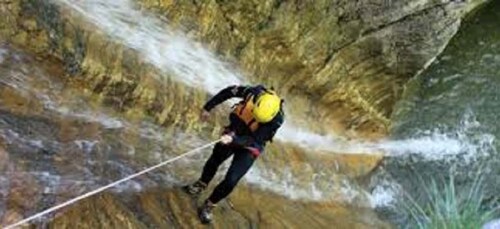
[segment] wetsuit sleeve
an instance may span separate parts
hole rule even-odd
[[[251,87],[247,86],[231,86],[224,89],[219,92],[208,101],[203,107],[206,111],[210,111],[211,110],[216,106],[225,101],[231,98],[237,97],[238,98],[245,98],[251,90]]]

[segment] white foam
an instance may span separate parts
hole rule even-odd
[[[280,137],[292,139],[298,144],[313,150],[332,151],[337,153],[352,154],[363,154],[382,153],[388,157],[403,157],[411,155],[418,155],[424,159],[433,161],[454,159],[460,157],[464,163],[474,162],[477,158],[487,156],[496,152],[495,143],[496,139],[494,135],[481,130],[481,125],[476,119],[475,115],[470,111],[464,111],[465,115],[456,126],[455,130],[443,130],[444,127],[431,130],[421,131],[408,138],[397,140],[386,139],[375,142],[368,142],[357,140],[353,140],[347,141],[341,138],[336,138],[329,136],[322,136],[305,131],[299,130],[288,132],[283,131]]]
[[[98,141],[94,140],[95,141],[81,140],[75,140],[74,143],[81,149],[86,153],[90,153],[94,148]]]
[[[383,207],[388,207],[393,206],[396,200],[396,198],[401,188],[397,183],[386,181],[388,180],[384,180],[380,182],[379,182],[371,192],[368,196],[369,198],[370,205],[372,208]]]
[[[0,64],[3,63],[4,59],[5,61],[5,57],[8,53],[8,50],[4,49],[0,46]]]
[[[118,185],[113,188],[113,191],[120,193],[121,192],[139,192],[143,190],[144,188],[139,182],[132,180],[131,180],[124,183]]]
[[[279,175],[269,171],[264,171],[260,168],[255,166],[244,176],[244,181],[252,185],[260,188],[264,190],[268,190],[291,199],[297,200],[316,201],[332,201],[349,203],[353,204],[356,199],[365,199],[368,194],[361,189],[354,187],[347,178],[341,178],[338,184],[330,178],[324,177],[319,179],[318,174],[312,174],[307,183],[300,183],[286,167],[281,169],[282,173]],[[319,186],[316,182],[328,183],[328,186]],[[356,203],[361,205],[364,203]]]
[[[286,171],[284,171],[284,175],[288,175],[284,179],[272,173],[266,172],[265,176],[258,167],[254,167],[245,175],[244,180],[247,182],[260,188],[274,192],[292,199],[301,199],[312,200],[316,201],[323,200],[322,192],[318,192],[313,182],[309,187],[301,187],[294,183],[293,177],[291,177],[291,173],[286,174]]]
[[[496,153],[495,142],[496,140],[494,134],[486,133],[481,129],[481,125],[477,120],[473,112],[469,110],[464,112],[465,114],[461,121],[456,124],[456,129],[444,131],[445,128],[438,128],[417,133],[415,137],[401,140],[392,140],[382,141],[378,143],[370,143],[362,144],[366,147],[377,149],[387,152],[389,156],[403,156],[413,154],[419,155],[428,160],[447,160],[459,157],[466,163],[474,162],[476,158],[487,156]]]
[[[68,117],[72,117],[87,121],[101,124],[104,128],[109,129],[119,129],[125,127],[125,122],[117,118],[98,111],[93,111],[89,110],[85,107],[80,107],[77,109],[86,109],[84,110],[73,110],[66,106],[58,103],[53,100],[47,96],[42,96],[43,100],[42,101],[44,104],[44,108],[57,112],[62,115]]]
[[[40,149],[44,148],[44,145],[42,141],[40,140],[30,140],[26,141],[27,144],[35,148],[40,148]]]

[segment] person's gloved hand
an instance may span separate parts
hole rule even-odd
[[[220,139],[220,140],[222,144],[226,144],[226,145],[231,143],[233,141],[233,137],[230,135],[227,134],[223,135]]]
[[[207,121],[210,116],[210,113],[204,109],[202,109],[202,112],[200,114],[200,120],[204,122]]]

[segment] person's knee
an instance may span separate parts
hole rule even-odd
[[[211,157],[206,161],[205,166],[205,167],[209,167],[209,168],[213,167],[217,167],[218,162],[219,161],[215,159],[217,158]]]
[[[226,176],[225,181],[227,185],[231,188],[235,187],[241,178],[241,177],[236,174],[228,174],[228,176]]]
[[[213,167],[218,167],[227,157],[228,156],[224,155],[228,153],[226,148],[219,148],[216,146],[217,147],[213,150],[212,154],[206,163],[206,166]]]
[[[214,147],[212,151],[217,154],[223,153],[229,150],[229,147],[228,146],[223,144],[219,142],[220,143],[217,143]]]

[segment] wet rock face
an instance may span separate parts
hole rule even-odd
[[[154,1],[142,0],[141,5],[167,17],[175,24],[181,26],[220,54],[239,63],[252,80],[280,86],[280,91],[288,97],[290,107],[304,107],[297,111],[297,119],[330,129],[337,120],[342,128],[384,134],[394,102],[400,97],[402,85],[436,55],[454,33],[464,13],[482,1],[457,2],[453,1],[402,1],[389,5],[372,1],[312,1],[305,3],[282,1],[255,2],[251,1]],[[145,62],[133,51],[111,40],[68,10],[58,8],[49,1],[27,0],[0,1],[0,38],[35,53],[38,59],[53,57],[58,59],[66,76],[77,84],[81,90],[89,89],[101,96],[102,103],[135,117],[153,117],[156,123],[204,135],[217,136],[226,116],[206,126],[199,125],[197,114],[206,97],[206,93],[171,80],[158,83],[159,71]],[[52,226],[57,227],[66,225],[93,228],[103,225],[117,227],[183,224],[187,222],[197,225],[195,218],[180,211],[189,201],[179,193],[167,191],[163,193],[139,193],[131,197],[138,201],[127,202],[120,196],[111,195],[88,200],[59,218]],[[298,204],[291,200],[276,198],[266,192],[258,192],[251,199],[243,189],[234,194],[237,211],[230,211],[231,224],[222,222],[216,227],[246,226],[255,224],[265,226],[313,225],[319,227],[331,226],[333,221],[345,228],[361,227],[368,228],[383,226],[370,211],[349,222],[337,221],[355,210],[324,204]],[[350,177],[363,179],[378,163],[381,157],[369,157],[363,162],[357,157],[341,157],[331,161],[319,159],[295,149],[278,144],[271,147],[260,163],[269,168],[267,172],[298,177],[304,186],[311,183],[311,175],[322,171],[327,178],[341,172]],[[14,185],[12,190],[24,190],[21,196],[34,195],[37,199],[30,203],[14,192],[10,203],[14,208],[5,214],[4,222],[13,222],[29,211],[35,211],[30,204],[41,203],[38,207],[48,207],[58,201],[35,196],[43,187],[18,187]],[[24,99],[21,94],[18,99],[6,100],[13,117],[27,114],[29,120],[38,115],[42,106],[18,105]],[[56,141],[74,141],[83,127],[63,119],[55,124],[62,129],[47,127],[43,129],[64,132]],[[40,170],[48,170],[50,163],[56,164],[62,175],[74,170],[66,165],[74,158],[61,150],[62,162],[49,155]],[[132,163],[141,160],[135,157],[112,165],[132,165],[130,170],[117,170],[108,181],[152,163],[152,161]],[[18,186],[39,178],[30,176],[26,178],[11,178],[21,181]],[[101,163],[97,174],[106,174],[109,164]],[[118,159],[106,150],[102,155],[111,155],[106,160],[114,163]],[[89,212],[95,221],[80,217],[82,211]],[[166,213],[183,215],[168,219],[162,218]],[[143,141],[138,138],[123,140],[132,144]],[[145,204],[138,210],[129,206],[136,203]],[[291,167],[287,174],[282,174],[286,165]],[[6,88],[1,95],[13,95]],[[18,151],[10,150],[8,154],[19,155]],[[154,151],[149,146],[140,152]],[[324,182],[322,186],[332,186],[331,182]],[[297,217],[296,208],[303,214]],[[104,211],[92,211],[87,209],[101,209]],[[168,204],[161,199],[171,199]],[[193,174],[198,171],[182,171]],[[51,115],[43,120],[52,120]],[[105,133],[113,138],[114,133]]]
[[[0,47],[3,53],[0,65],[0,127],[0,184],[0,218],[2,225],[14,223],[25,217],[143,169],[165,159],[170,158],[201,144],[197,138],[207,133],[187,134],[182,130],[158,127],[148,116],[138,116],[129,110],[121,113],[97,100],[98,96],[82,87],[78,80],[68,80],[64,75],[63,66],[60,62],[51,60],[36,60],[23,51],[5,45]],[[300,225],[304,223],[324,227],[333,222],[349,229],[356,224],[360,227],[385,226],[366,206],[368,202],[356,182],[349,186],[350,180],[362,179],[377,166],[382,157],[368,155],[350,155],[310,154],[299,148],[280,143],[274,143],[269,146],[265,155],[260,157],[252,171],[231,196],[235,210],[226,206],[216,213],[221,220],[217,227],[232,228],[236,225]],[[174,163],[165,168],[127,183],[108,192],[104,201],[101,197],[93,197],[88,200],[92,204],[89,211],[86,204],[68,207],[67,211],[75,213],[64,214],[64,209],[55,215],[63,214],[62,219],[52,222],[54,227],[104,227],[120,227],[125,224],[135,227],[160,225],[188,225],[199,226],[193,205],[190,211],[184,209],[189,199],[178,192],[172,192],[171,188],[192,181],[198,177],[204,162],[211,151],[207,150],[201,155]],[[353,221],[344,222],[345,215],[354,215]],[[50,217],[43,221],[35,221],[37,225],[49,223]],[[156,193],[150,194],[152,187],[160,187]],[[129,195],[134,196],[131,200],[121,201]],[[316,213],[325,214],[319,221]],[[294,217],[300,211],[304,218]],[[337,201],[348,206],[331,203]],[[141,208],[133,207],[141,203]],[[219,175],[223,177],[223,168]]]
[[[68,77],[72,79],[82,81],[81,84],[104,97],[103,102],[118,109],[123,111],[136,108],[133,112],[139,115],[145,114],[153,116],[159,124],[169,123],[190,131],[199,131],[202,127],[194,124],[197,120],[197,114],[206,97],[205,92],[193,89],[179,83],[168,80],[160,84],[157,80],[161,74],[155,69],[140,59],[137,54],[117,43],[113,43],[104,34],[96,33],[94,28],[73,15],[71,12],[62,10],[50,1],[25,0],[1,2],[0,13],[7,19],[0,22],[0,30],[1,38],[16,45],[23,47],[35,53],[40,59],[48,57],[55,57],[60,60]],[[180,118],[186,118],[186,121],[180,122]],[[184,104],[191,104],[191,106],[184,106]],[[216,127],[214,133],[219,132]]]
[[[178,190],[151,190],[147,192],[115,196],[106,194],[83,201],[68,211],[56,217],[50,224],[49,228],[147,228],[206,228],[195,217],[197,204],[201,204],[202,200],[195,200]],[[392,228],[387,224],[376,220],[373,214],[365,209],[350,209],[334,204],[326,204],[293,202],[285,201],[282,197],[266,194],[259,191],[245,188],[239,188],[229,202],[221,202],[214,211],[214,222],[210,227],[215,228],[331,228]],[[96,219],[89,222],[89,218]]]
[[[208,2],[186,1],[154,1],[142,0],[143,6],[156,10],[173,21],[195,32],[221,54],[237,59],[243,67],[255,80],[273,84],[293,94],[308,93],[317,105],[322,104],[329,109],[340,109],[352,115],[343,118],[343,123],[349,127],[362,129],[366,126],[387,124],[394,104],[400,97],[403,85],[441,51],[457,30],[462,16],[470,9],[483,1],[373,1],[283,1],[212,1]],[[324,114],[323,119],[332,118]]]
[[[320,1],[302,2],[280,1],[211,1],[207,2],[189,1],[156,1],[140,0],[143,6],[160,14],[210,45],[219,54],[237,61],[253,80],[278,87],[281,93],[287,96],[290,106],[299,105],[296,99],[306,96],[307,105],[295,115],[312,123],[325,123],[338,129],[352,129],[366,132],[385,133],[394,104],[400,98],[403,84],[439,53],[456,31],[464,14],[484,1],[425,1],[421,0],[393,1]],[[125,108],[140,103],[147,112],[156,116],[161,123],[176,117],[166,117],[169,108],[178,110],[174,104],[164,106],[168,98],[156,92],[166,89],[145,80],[139,81],[137,76],[159,75],[157,71],[140,61],[134,53],[119,45],[110,42],[69,13],[59,9],[49,1],[19,0],[2,2],[0,10],[6,17],[0,24],[0,34],[6,39],[40,53],[58,56],[63,62],[67,73],[73,76],[84,75],[93,90],[106,95],[120,97],[120,101],[109,101]],[[181,85],[168,88],[198,106],[201,102],[188,96],[197,92]]]
[[[62,63],[36,59],[17,49],[5,45],[0,47],[4,54],[0,69],[0,132],[0,217],[1,225],[12,224],[28,216],[119,179],[199,145],[195,137],[157,126],[148,118],[125,115],[126,112],[117,112],[94,99],[95,93],[85,91],[85,87],[60,75]],[[356,184],[345,186],[350,179],[362,179],[376,167],[381,158],[368,155],[351,155],[307,154],[301,149],[276,143],[271,145],[265,155],[260,157],[248,179],[242,180],[230,198],[230,203],[223,201],[217,212],[217,228],[249,227],[248,225],[267,227],[300,227],[304,225],[324,228],[333,223],[341,228],[384,228],[389,226],[378,220],[375,214],[368,208],[365,195],[349,195],[351,191],[356,194]],[[109,227],[114,228],[189,227],[201,227],[196,216],[195,204],[185,195],[172,188],[194,180],[198,177],[209,150],[200,155],[173,163],[164,168],[126,183],[100,196],[91,197],[80,204],[70,206],[50,217],[33,223],[39,226],[49,225],[56,228],[92,228]],[[310,192],[316,188],[316,193],[326,197],[316,199]],[[211,191],[221,177],[217,177],[212,184]],[[222,167],[219,176],[224,176]]]

